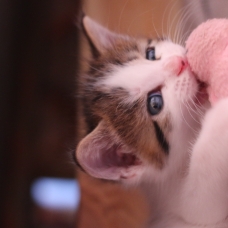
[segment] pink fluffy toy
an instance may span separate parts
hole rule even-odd
[[[191,68],[193,72],[200,81],[204,82],[207,86],[207,90],[211,104],[213,105],[220,99],[228,96],[228,19],[213,19],[207,21],[196,28],[190,35],[186,42],[187,54],[188,61]]]

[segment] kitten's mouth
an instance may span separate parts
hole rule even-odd
[[[130,166],[134,166],[142,164],[141,160],[138,157],[135,152],[129,151],[124,148],[124,149],[120,146],[119,148],[119,146],[116,148],[112,148],[104,158],[105,159],[109,159],[109,162],[106,163],[110,163],[108,164],[119,167],[126,167],[126,168]]]
[[[198,86],[198,90],[196,96],[196,103],[198,103],[200,105],[204,104],[208,99],[208,94],[207,90],[208,86],[205,82],[203,82],[198,79],[197,80]]]

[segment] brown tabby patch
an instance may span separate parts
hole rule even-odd
[[[126,104],[122,102],[129,96],[127,92],[121,88],[112,89],[109,93],[105,93],[98,91],[94,91],[95,96],[93,100],[93,105],[92,109],[96,114],[106,121],[125,143],[140,152],[140,155],[145,159],[151,162],[157,166],[157,167],[162,168],[166,154],[169,154],[164,149],[161,144],[157,139],[156,130],[153,122],[147,112],[146,99],[142,99],[135,102],[131,104]],[[164,128],[163,125],[160,125],[160,128]],[[167,131],[164,129],[165,134]]]

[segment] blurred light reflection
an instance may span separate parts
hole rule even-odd
[[[45,177],[44,178],[40,178],[34,181],[31,187],[31,192],[32,198],[37,205],[45,209],[58,210],[77,210],[80,200],[80,190],[78,182],[74,179],[53,178],[49,178]]]

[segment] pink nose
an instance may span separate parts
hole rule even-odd
[[[165,69],[169,71],[173,74],[178,76],[187,68],[188,64],[187,59],[183,57],[179,56],[172,56],[174,57],[170,57],[167,61],[164,67],[165,67]]]

